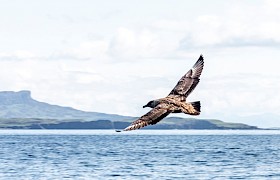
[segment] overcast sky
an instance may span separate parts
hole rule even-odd
[[[205,64],[200,83],[189,97],[188,101],[195,101],[200,100],[202,104],[202,112],[200,118],[212,118],[219,119],[229,122],[243,122],[262,127],[275,126],[280,126],[280,58],[280,2],[276,0],[214,0],[210,1],[202,0],[193,1],[189,0],[117,0],[106,0],[102,1],[88,0],[47,0],[43,1],[29,0],[22,1],[10,0],[1,0],[0,17],[0,91],[8,91],[31,90],[33,99],[63,106],[69,106],[82,110],[134,116],[140,116],[149,110],[141,108],[150,100],[166,96],[176,84],[182,75],[188,71],[198,58],[200,54],[204,54]],[[181,117],[191,117],[185,114]]]

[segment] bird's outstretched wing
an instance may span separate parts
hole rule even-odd
[[[170,114],[168,108],[163,108],[162,105],[159,105],[154,108],[146,114],[141,117],[133,122],[132,123],[131,125],[124,129],[124,131],[128,131],[142,128],[143,127],[149,125],[153,125],[157,123],[169,114]]]
[[[199,82],[200,79],[199,78],[202,72],[204,64],[204,60],[202,55],[201,54],[199,58],[197,61],[191,69],[179,80],[177,84],[167,97],[169,97],[179,99],[182,101],[185,101],[186,97],[193,91]]]

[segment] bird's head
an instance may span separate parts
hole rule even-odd
[[[153,108],[159,104],[159,102],[155,100],[151,100],[153,101],[149,101],[145,106],[144,104],[143,108],[148,107]]]

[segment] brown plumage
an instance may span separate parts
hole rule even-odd
[[[154,125],[167,116],[171,113],[183,113],[193,115],[200,115],[200,103],[199,101],[188,103],[187,104],[186,99],[195,88],[199,82],[199,78],[202,72],[204,64],[204,60],[201,54],[199,58],[194,65],[178,82],[174,88],[167,97],[155,100],[150,101],[147,105],[143,106],[143,108],[148,107],[154,108],[153,109],[132,123],[131,125],[124,129],[124,131],[128,131],[138,129],[148,125]]]

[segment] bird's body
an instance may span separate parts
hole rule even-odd
[[[197,85],[200,79],[199,78],[203,69],[204,62],[201,54],[198,60],[195,64],[192,69],[191,69],[179,80],[177,84],[167,97],[150,101],[142,108],[149,107],[153,109],[132,123],[131,125],[124,129],[126,131],[138,129],[148,125],[153,125],[160,121],[171,113],[183,113],[191,115],[200,115],[200,101],[192,102],[186,102],[186,99],[188,96],[194,89]]]
[[[154,100],[159,107],[168,109],[170,113],[182,113],[194,115],[198,115],[199,114],[194,108],[192,104],[193,103],[188,103],[184,101],[178,101],[178,100],[168,96],[168,97],[163,98],[156,100]],[[197,103],[199,103],[198,101]],[[153,106],[152,108],[154,108]]]

